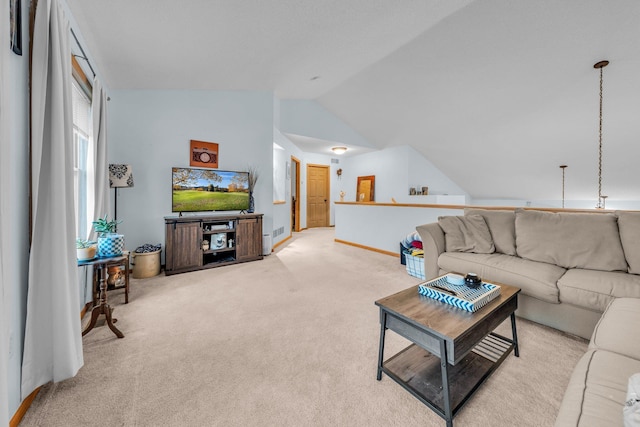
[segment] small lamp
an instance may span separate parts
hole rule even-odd
[[[110,188],[114,188],[115,193],[114,214],[114,220],[117,221],[117,194],[118,188],[126,188],[133,187],[134,184],[131,165],[125,164],[109,164],[109,180]],[[117,232],[117,225],[116,230]]]

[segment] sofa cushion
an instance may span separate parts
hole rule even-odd
[[[640,274],[640,212],[633,212],[617,211],[616,213],[618,217],[618,224],[620,232],[620,236],[624,253],[628,266],[629,273]]]
[[[466,208],[464,211],[465,215],[481,215],[485,220],[492,237],[496,252],[511,255],[516,255],[515,224],[515,211],[479,209]]]
[[[636,330],[640,322],[640,299],[636,298],[616,298],[607,307],[603,315],[594,330],[589,346],[590,349],[601,349],[610,351],[640,360],[640,340],[635,337],[631,339],[626,331],[631,329]]]
[[[621,272],[612,272],[578,269],[570,269],[558,282],[558,287],[560,295],[560,302],[567,303],[600,312],[604,311],[611,299],[625,297],[640,298],[640,276]]]
[[[518,256],[531,260],[553,264],[566,268],[583,268],[606,271],[627,271],[628,267],[623,252],[619,234],[616,215],[606,213],[555,213],[530,210],[517,209],[515,222],[516,234],[516,249]]]
[[[600,349],[590,349],[582,357],[573,371],[567,388],[555,423],[555,427],[573,426],[588,427],[623,426],[623,408],[627,392],[628,378],[633,374],[640,371],[640,360]]]
[[[438,218],[438,222],[445,233],[446,251],[453,252],[493,253],[495,249],[488,227],[483,217],[479,215],[471,215],[467,216],[443,216]]]
[[[438,266],[447,272],[452,272],[463,274],[475,272],[485,281],[489,282],[493,281],[519,287],[523,293],[541,300],[552,303],[559,303],[558,290],[556,284],[559,278],[565,273],[566,269],[550,264],[540,263],[502,254],[479,254],[452,252],[445,252],[438,257]]]

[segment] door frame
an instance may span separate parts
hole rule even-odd
[[[291,156],[291,167],[292,169],[295,163],[295,174],[292,175],[293,180],[295,180],[295,199],[296,201],[295,206],[292,212],[292,221],[294,225],[294,232],[301,232],[300,219],[300,205],[301,201],[300,194],[301,194],[300,187],[300,169],[301,161],[297,158],[295,156]]]
[[[306,173],[307,171],[307,189],[306,187],[307,195],[307,224],[306,224],[309,229],[309,198],[309,171],[310,167],[320,168],[325,170],[326,182],[326,191],[327,199],[325,204],[326,214],[326,219],[327,219],[325,227],[330,226],[330,172],[330,166],[326,165],[316,164],[307,164]]]

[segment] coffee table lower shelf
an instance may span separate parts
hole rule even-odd
[[[382,369],[384,373],[445,419],[444,399],[442,379],[441,359],[415,344],[414,343],[383,363]],[[453,417],[458,412],[477,389],[515,348],[511,340],[494,333],[490,333],[470,352],[457,364],[448,366],[448,379],[452,412]]]

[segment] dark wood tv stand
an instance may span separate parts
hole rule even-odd
[[[213,214],[200,216],[177,216],[165,217],[165,274],[168,275],[262,259],[262,222],[263,214],[252,214],[218,215]],[[203,241],[208,241],[209,249],[203,248]]]

